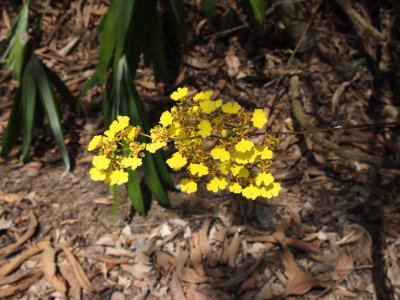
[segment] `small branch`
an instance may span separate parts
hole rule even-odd
[[[392,160],[381,157],[373,156],[360,151],[341,147],[329,141],[321,134],[320,130],[316,130],[312,129],[314,126],[310,117],[305,114],[302,108],[302,104],[298,99],[299,93],[298,80],[298,76],[293,76],[291,79],[289,92],[291,100],[292,111],[295,118],[297,120],[301,127],[305,129],[304,133],[312,133],[311,138],[312,141],[318,144],[327,150],[333,152],[340,157],[346,159],[355,160],[366,163],[378,168],[395,169],[400,169],[400,156],[397,156]],[[398,122],[389,122],[389,126],[399,126]],[[355,128],[364,128],[361,126],[373,125],[371,124],[367,124],[365,125],[355,125]],[[384,123],[379,123],[375,125],[381,125]],[[352,125],[350,129],[354,129]]]

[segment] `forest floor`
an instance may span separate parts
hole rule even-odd
[[[269,200],[245,201],[226,192],[214,194],[203,188],[191,195],[169,190],[171,208],[160,207],[154,200],[146,218],[134,214],[122,189],[119,207],[116,216],[111,215],[113,200],[105,184],[91,181],[88,174],[92,156],[86,150],[91,137],[102,132],[100,88],[93,88],[82,101],[83,116],[73,123],[67,110],[63,112],[67,144],[73,155],[74,165],[71,172],[62,177],[64,168],[48,127],[36,130],[30,163],[19,163],[20,146],[15,147],[11,154],[0,159],[0,298],[7,296],[13,299],[266,299],[400,299],[400,180],[399,161],[394,159],[400,152],[398,127],[382,127],[321,133],[316,139],[312,134],[287,136],[280,141],[274,155],[273,174],[282,187],[280,196]],[[245,109],[263,108],[268,117],[268,131],[297,131],[311,119],[315,128],[394,121],[399,120],[399,68],[391,72],[376,71],[384,51],[375,41],[361,35],[333,1],[327,1],[314,13],[310,29],[319,47],[307,58],[307,50],[290,57],[295,47],[285,39],[275,10],[267,10],[267,32],[262,36],[250,25],[248,14],[238,8],[235,13],[221,4],[217,11],[221,17],[212,24],[205,20],[198,0],[185,3],[188,25],[188,45],[186,49],[176,49],[173,58],[180,57],[181,62],[170,65],[170,79],[156,83],[151,69],[143,67],[138,70],[135,82],[151,120],[156,123],[162,112],[172,106],[169,96],[177,87],[186,86],[191,92],[213,90],[215,98],[238,101]],[[96,69],[98,46],[95,30],[107,8],[104,0],[73,1],[67,6],[52,2],[45,22],[42,46],[36,54],[62,76],[74,94],[78,95],[84,83]],[[2,72],[0,84],[0,132],[4,131],[9,116],[14,86]],[[0,21],[0,41],[4,39],[15,11],[8,7]],[[354,151],[361,151],[386,165],[382,168],[355,159]],[[350,149],[350,159],[343,158],[343,149]],[[330,147],[321,145],[321,137],[331,142]],[[393,12],[391,6],[382,9],[381,14]],[[174,43],[171,36],[166,48],[173,49]],[[174,178],[177,183],[184,174],[176,173]],[[370,8],[361,11],[367,20]],[[295,107],[294,101],[300,101],[301,107]],[[296,109],[305,114],[296,114]]]

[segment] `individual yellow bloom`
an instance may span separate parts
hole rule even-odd
[[[236,114],[240,111],[241,107],[237,102],[229,102],[222,105],[221,108],[224,114],[225,113]]]
[[[94,167],[100,170],[106,169],[109,167],[111,160],[106,157],[106,155],[100,155],[98,156],[94,156],[93,159],[92,163]]]
[[[211,151],[210,153],[213,159],[218,159],[222,162],[227,161],[230,159],[230,153],[222,146],[215,146]]]
[[[262,195],[262,197],[265,197],[269,199],[273,197],[274,197],[278,196],[280,191],[281,187],[279,183],[274,182],[263,188],[261,189]]]
[[[220,108],[222,106],[223,102],[223,100],[219,99],[214,101],[216,108]]]
[[[177,91],[173,92],[170,97],[172,97],[170,98],[176,101],[180,100],[186,96],[187,96],[188,90],[189,89],[185,87],[183,88],[178,88]]]
[[[257,197],[261,196],[261,189],[257,187],[252,184],[249,185],[249,186],[245,188],[241,191],[243,196],[249,199],[255,200]]]
[[[110,185],[116,185],[114,184],[120,185],[125,183],[128,182],[129,176],[130,175],[126,172],[122,170],[114,170],[116,171],[112,171],[110,175]]]
[[[140,133],[140,127],[129,126],[126,130],[125,133],[125,140],[128,142],[133,141]]]
[[[203,91],[201,92],[196,94],[193,98],[193,100],[198,101],[206,100],[210,99],[211,95],[212,97],[213,92],[211,91]]]
[[[173,122],[169,128],[169,135],[172,137],[176,137],[180,135],[181,131],[181,124],[177,122]]]
[[[121,162],[121,166],[124,168],[130,168],[133,170],[134,170],[138,167],[142,165],[142,159],[136,156],[132,156],[134,157],[124,157]]]
[[[207,190],[214,192],[218,192],[218,190],[221,190],[226,188],[227,184],[228,183],[226,178],[222,177],[215,177],[209,182],[208,182],[206,186]]]
[[[239,165],[235,165],[231,167],[231,171],[233,176],[241,178],[247,178],[249,175],[249,171],[243,166]]]
[[[235,145],[235,149],[240,152],[244,152],[252,150],[254,146],[254,143],[248,140],[243,139]]]
[[[114,142],[114,137],[115,139],[116,132],[111,130],[108,130],[104,132],[104,135],[108,138],[106,139],[110,142]]]
[[[253,116],[251,120],[253,122],[253,126],[257,128],[262,128],[265,124],[267,121],[267,119],[265,113],[262,109],[255,109],[253,115]]]
[[[221,162],[219,165],[220,172],[224,175],[228,175],[230,171],[231,167],[231,165],[229,161],[223,161],[225,162]]]
[[[127,116],[118,116],[118,122],[117,120],[113,121],[109,128],[110,132],[112,132],[117,133],[126,128],[129,124],[129,117]]]
[[[88,151],[91,151],[97,148],[99,145],[102,139],[102,136],[101,135],[97,135],[93,137],[93,138],[90,142],[88,146]]]
[[[229,189],[232,193],[236,193],[237,194],[241,193],[242,189],[241,185],[239,183],[235,182],[230,182],[229,185]]]
[[[244,164],[251,163],[252,160],[255,152],[253,148],[252,150],[244,152],[242,152],[236,151],[231,154],[231,157],[233,161],[239,164]]]
[[[106,172],[104,170],[100,170],[96,168],[91,168],[89,172],[90,175],[92,180],[97,181],[102,181],[106,179]]]
[[[197,191],[197,183],[190,179],[182,179],[180,183],[181,189],[182,191],[191,194],[189,193],[193,193]]]
[[[262,153],[261,154],[261,159],[265,160],[266,159],[271,159],[273,155],[273,152],[266,147],[265,147]]]
[[[168,144],[165,142],[154,142],[156,143],[151,143],[146,145],[146,150],[150,152],[150,153],[154,153],[159,149],[160,149]]]
[[[211,134],[212,129],[211,124],[209,120],[201,120],[197,127],[199,129],[198,134],[203,138],[209,137]]]
[[[179,170],[187,164],[187,158],[182,156],[179,152],[177,152],[173,154],[171,158],[170,158],[166,161],[169,166],[174,170],[176,171]]]
[[[188,168],[188,169],[192,175],[196,175],[199,177],[206,175],[209,173],[209,170],[207,166],[206,166],[202,163],[194,164],[196,163],[191,163]]]
[[[266,186],[267,186],[273,182],[274,180],[273,176],[271,174],[264,172],[257,174],[256,178],[255,176],[256,184],[257,186],[261,186],[259,185],[263,184]]]
[[[165,111],[165,113],[164,111],[160,118],[160,122],[159,122],[163,127],[167,127],[167,126],[172,124],[173,119],[172,115],[169,111]]]
[[[209,114],[215,111],[217,108],[215,101],[212,101],[208,99],[209,100],[205,100],[201,102],[200,101],[200,106],[203,112]]]

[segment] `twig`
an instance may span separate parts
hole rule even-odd
[[[366,163],[378,168],[395,169],[400,169],[400,156],[397,156],[392,160],[381,157],[374,156],[355,150],[341,147],[325,139],[321,133],[312,129],[314,126],[310,118],[303,111],[301,102],[298,99],[299,96],[298,77],[294,75],[291,79],[289,92],[291,100],[292,111],[295,118],[308,134],[311,130],[313,132],[311,136],[312,141],[318,144],[327,150],[333,152],[340,157],[346,159],[355,160]],[[393,126],[399,125],[398,122],[391,122]],[[357,126],[364,126],[362,125],[354,125]],[[381,122],[376,125],[382,124]]]

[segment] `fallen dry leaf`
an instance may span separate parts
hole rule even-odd
[[[81,298],[81,286],[74,273],[70,264],[65,260],[61,261],[58,265],[60,272],[62,275],[67,281],[69,285],[69,294],[72,299],[76,300],[80,300]]]
[[[199,239],[199,235],[196,231],[192,236],[191,248],[190,252],[190,256],[193,267],[196,271],[196,272],[202,276],[205,276],[204,266],[202,262],[202,259]]]
[[[228,264],[231,268],[235,268],[236,266],[236,261],[239,250],[240,244],[240,237],[238,232],[236,232],[233,237],[228,247]]]
[[[335,280],[339,280],[344,279],[353,271],[354,265],[354,260],[353,256],[350,254],[348,255],[343,255],[339,257],[335,265],[333,274],[332,278]]]
[[[172,299],[175,300],[187,300],[187,298],[186,298],[181,284],[177,276],[175,275],[174,275],[169,285],[169,293]]]
[[[21,281],[17,284],[16,285],[12,285],[4,289],[0,290],[0,299],[11,296],[23,291],[27,290],[29,287],[43,276],[43,272],[39,271],[37,273],[30,277]]]
[[[208,281],[207,277],[199,275],[194,269],[189,267],[185,267],[185,263],[186,264],[188,260],[188,256],[189,256],[187,252],[182,252],[177,256],[176,261],[177,261],[176,266],[176,272],[179,278],[184,281],[190,283],[203,283]]]
[[[215,267],[218,263],[218,258],[215,257],[212,253],[211,248],[209,244],[208,237],[208,230],[211,223],[211,218],[206,218],[201,228],[199,233],[200,241],[200,247],[202,252],[205,256],[208,262],[208,263],[211,267]]]
[[[163,251],[156,251],[155,256],[156,254],[156,261],[158,265],[162,267],[165,271],[168,271],[174,269],[176,264],[176,258],[171,255]]]
[[[32,256],[42,251],[47,241],[41,241],[35,244],[34,244],[28,248],[18,256],[9,262],[5,264],[0,267],[0,278],[5,276],[12,272],[14,270],[27,259]]]
[[[41,267],[44,274],[44,280],[51,284],[54,289],[65,295],[67,289],[65,284],[56,274],[56,253],[55,249],[51,247],[50,242],[47,242],[45,246],[41,255],[42,256],[41,261]]]
[[[78,281],[82,287],[83,288],[89,291],[94,291],[94,289],[91,283],[87,277],[82,267],[78,261],[69,249],[64,246],[61,247],[66,256],[68,261],[71,265],[73,271]]]
[[[0,192],[0,200],[4,201],[8,203],[18,203],[23,200],[24,197],[21,195],[13,193],[8,193]]]
[[[30,220],[30,225],[29,223],[28,228],[26,231],[16,242],[5,247],[0,249],[0,255],[4,255],[5,254],[9,255],[10,254],[29,239],[33,234],[36,230],[36,228],[38,225],[38,221],[34,212],[31,210],[28,215]]]
[[[300,271],[293,275],[294,276],[289,277],[286,283],[284,292],[285,296],[294,295],[303,295],[307,292],[312,288],[319,285],[318,281],[310,274],[306,272],[302,272]]]
[[[191,284],[193,285],[190,285],[187,294],[187,299],[194,300],[208,300],[209,298],[202,293],[198,292],[196,289],[195,285]]]

